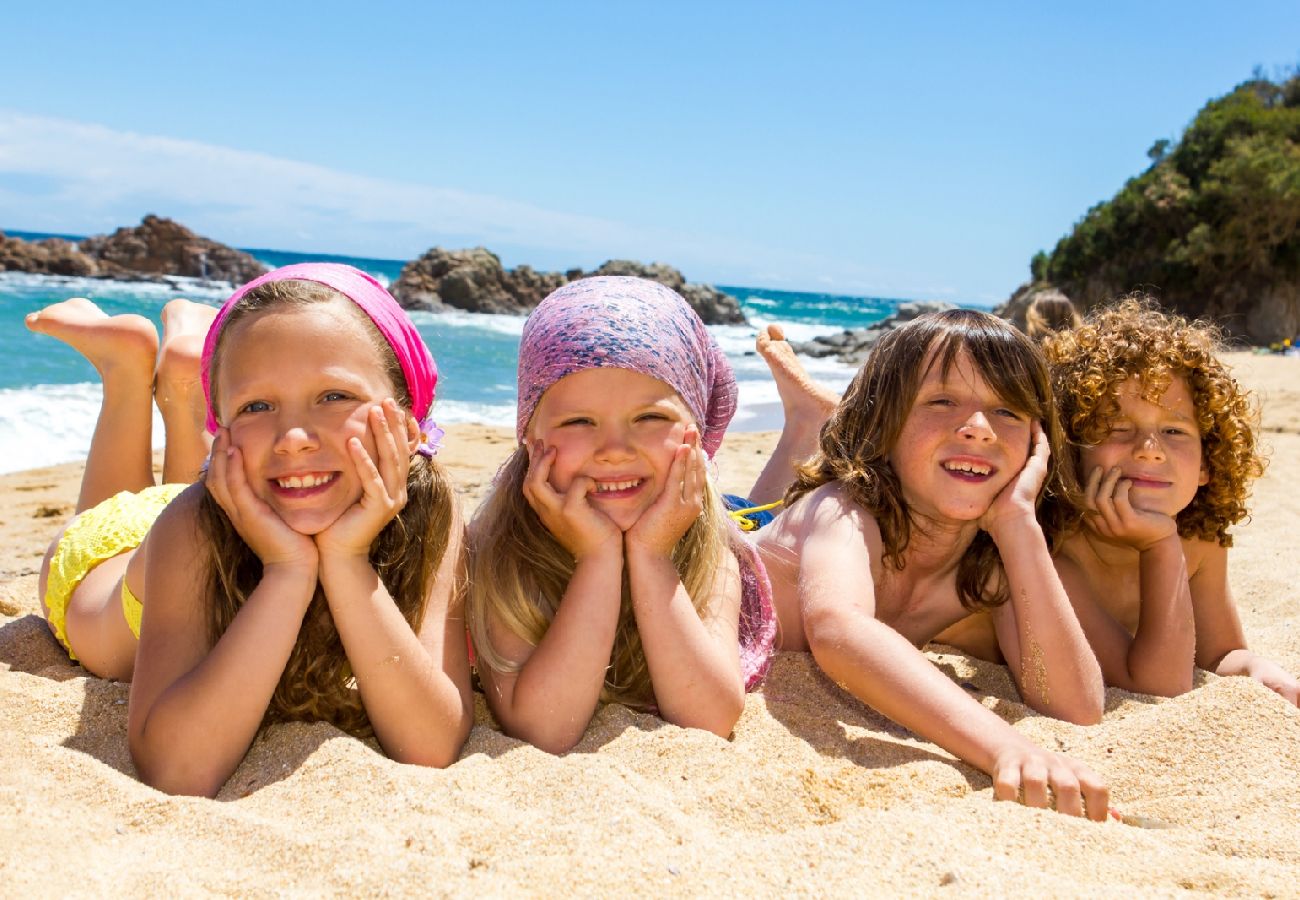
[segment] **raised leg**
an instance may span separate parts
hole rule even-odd
[[[28,329],[63,341],[81,353],[96,369],[102,381],[103,398],[81,484],[77,508],[78,513],[123,490],[139,490],[153,484],[151,427],[152,423],[153,369],[158,347],[157,331],[149,319],[136,315],[108,316],[88,299],[74,298],[52,305],[25,317]]]
[[[209,453],[212,437],[205,431],[206,409],[200,374],[201,351],[207,331],[216,314],[215,308],[183,299],[175,299],[166,304],[162,312],[163,334],[154,383],[154,398],[162,416],[165,433],[163,483],[190,483],[197,480],[203,462]]]
[[[784,426],[777,445],[750,492],[749,498],[755,505],[770,503],[781,499],[794,477],[795,466],[816,452],[821,427],[839,403],[839,396],[810,377],[785,339],[783,329],[778,325],[769,325],[757,337],[756,348],[771,370],[783,406]]]

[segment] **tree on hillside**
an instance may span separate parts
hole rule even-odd
[[[1037,255],[1030,265],[1036,280],[1050,281],[1086,308],[1139,288],[1155,293],[1164,304],[1188,315],[1217,317],[1230,331],[1264,343],[1295,335],[1300,329],[1300,72],[1274,82],[1258,74],[1225,96],[1211,101],[1200,111],[1177,142],[1157,141],[1148,153],[1151,167],[1128,181],[1113,199],[1094,206],[1045,259]]]

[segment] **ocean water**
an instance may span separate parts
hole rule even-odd
[[[97,372],[77,353],[60,342],[28,331],[23,322],[25,314],[71,296],[89,297],[111,314],[136,313],[158,320],[162,305],[175,296],[219,306],[233,287],[176,278],[164,284],[124,282],[0,273],[0,472],[8,472],[85,458],[101,398]],[[440,373],[436,418],[443,423],[479,422],[513,427],[517,354],[524,317],[456,312],[443,314],[415,313],[411,316],[436,357]],[[764,362],[753,351],[756,332],[770,322],[782,323],[791,339],[802,340],[881,320],[898,304],[894,300],[721,286],[739,299],[751,324],[747,326],[714,326],[712,330],[733,364],[739,384],[740,406],[731,428],[742,431],[776,429],[781,423],[779,399]],[[257,249],[248,251],[271,267],[305,261],[336,261],[354,265],[387,284],[398,277],[403,261],[306,254]],[[854,370],[829,360],[804,360],[812,375],[837,390],[845,388]],[[155,412],[154,443],[161,446],[163,428]]]

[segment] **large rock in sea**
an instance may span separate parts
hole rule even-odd
[[[99,268],[95,260],[81,252],[75,243],[57,238],[52,238],[30,241],[9,237],[0,232],[0,271],[12,271],[46,275],[79,276],[85,277],[99,275]]]
[[[170,219],[147,215],[138,227],[119,229],[111,235],[92,237],[76,243],[56,238],[26,241],[0,234],[0,271],[22,271],[36,274],[93,277],[124,280],[156,280],[172,275],[241,284],[265,272],[266,268],[250,255],[198,235]]]
[[[120,228],[111,235],[88,238],[80,243],[80,250],[98,261],[100,277],[128,278],[139,276],[183,276],[241,284],[267,272],[266,267],[249,254],[200,236],[174,221],[154,215],[146,215],[138,227]]]
[[[890,331],[926,313],[956,308],[955,304],[938,301],[901,302],[891,315],[867,328],[845,330],[836,334],[819,336],[808,342],[791,342],[791,347],[798,353],[816,358],[833,357],[844,363],[857,366],[865,361],[876,341]]]
[[[707,324],[742,324],[746,322],[737,300],[712,286],[687,282],[680,271],[661,263],[646,264],[625,260],[611,260],[589,274],[575,268],[563,273],[537,271],[525,265],[506,271],[497,255],[482,247],[452,251],[436,246],[406,265],[389,289],[405,308],[439,311],[452,308],[476,312],[526,314],[551,292],[569,281],[596,275],[632,275],[657,281],[682,294]]]
[[[390,285],[390,291],[405,308],[441,311],[450,308],[487,313],[525,313],[532,309],[549,293],[566,282],[566,276],[559,273],[540,273],[525,265],[507,273],[497,255],[482,247],[454,251],[435,246],[417,259],[406,264],[397,280]]]

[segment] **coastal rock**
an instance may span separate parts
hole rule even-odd
[[[99,274],[99,268],[95,260],[81,252],[74,243],[62,239],[52,238],[30,241],[7,236],[0,232],[0,271],[26,272],[35,274],[91,277]]]
[[[172,220],[148,214],[137,227],[120,228],[111,235],[88,238],[80,243],[80,250],[97,261],[99,277],[130,278],[142,276],[182,276],[241,284],[266,272],[266,268],[249,254],[200,236]]]
[[[474,312],[523,314],[531,310],[550,292],[568,280],[564,274],[538,272],[525,265],[507,273],[496,254],[482,247],[454,251],[435,246],[417,259],[406,264],[397,280],[390,285],[390,291],[405,308],[443,311],[450,307]]]
[[[476,312],[526,314],[551,292],[567,282],[590,276],[638,276],[662,283],[681,294],[707,324],[742,324],[746,321],[737,300],[712,286],[687,282],[680,271],[663,263],[644,264],[627,260],[611,260],[589,273],[576,268],[563,272],[540,272],[525,264],[506,271],[497,255],[482,247],[454,251],[435,246],[419,258],[408,263],[389,289],[405,308],[438,311],[453,308]]]
[[[954,304],[938,301],[910,301],[900,304],[891,315],[867,328],[845,330],[835,334],[819,336],[808,342],[791,342],[792,348],[798,353],[816,358],[833,357],[847,364],[858,366],[867,358],[873,345],[886,333],[926,313],[956,308]]]

